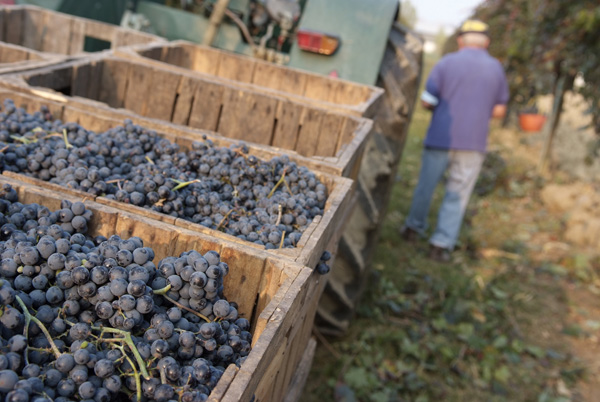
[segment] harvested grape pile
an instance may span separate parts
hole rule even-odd
[[[241,364],[250,351],[251,334],[248,319],[238,317],[236,304],[223,297],[223,277],[230,271],[217,252],[210,251],[203,255],[195,251],[184,252],[178,257],[165,257],[155,266],[153,249],[145,246],[140,238],[121,239],[117,236],[92,238],[85,233],[92,214],[83,203],[63,201],[60,211],[51,211],[42,205],[18,203],[16,190],[5,184],[0,192],[0,400],[11,402],[63,402],[74,400],[105,402],[113,400],[133,400],[198,402],[206,400],[228,364]]]
[[[328,190],[308,168],[298,166],[284,156],[265,161],[248,154],[248,150],[243,144],[229,148],[216,146],[209,140],[194,142],[192,149],[186,150],[149,130],[128,121],[103,133],[94,133],[74,123],[65,123],[53,119],[47,108],[30,115],[7,99],[0,117],[0,169],[21,173],[65,186],[188,220],[266,247],[267,249],[296,247],[303,232],[315,217],[323,214]]]

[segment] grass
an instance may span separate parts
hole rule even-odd
[[[504,145],[500,127],[492,129],[494,156],[487,161],[485,174],[487,194],[472,196],[458,247],[450,264],[435,263],[427,258],[427,241],[407,245],[397,233],[408,211],[418,174],[423,139],[429,120],[429,114],[419,107],[414,116],[373,264],[367,292],[347,335],[319,345],[302,401],[428,401],[441,399],[451,401],[552,401],[585,400],[591,388],[585,349],[593,339],[593,331],[583,328],[582,320],[598,316],[597,295],[590,291],[590,278],[596,278],[595,269],[586,255],[575,249],[567,259],[551,262],[543,252],[546,239],[561,239],[561,221],[545,211],[539,200],[538,191],[545,182],[534,174],[535,166]],[[435,195],[430,217],[433,224],[443,192],[441,185]]]

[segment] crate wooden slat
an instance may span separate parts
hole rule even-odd
[[[156,42],[166,42],[163,38],[153,35],[118,26],[66,14],[30,5],[20,6],[0,6],[0,41],[49,54],[67,56],[84,54],[84,46],[87,38],[98,39],[110,43],[111,48]]]
[[[340,225],[344,223],[352,209],[354,201],[353,194],[354,184],[352,180],[315,171],[316,175],[328,188],[328,198],[323,216],[314,220],[303,234],[297,248],[269,250],[270,254],[293,261],[306,266],[314,267],[318,262],[324,250],[336,246],[342,233]],[[15,92],[0,88],[0,103],[9,98],[14,100],[16,106],[25,108],[28,112],[35,112],[43,105],[48,106],[55,119],[78,123],[89,130],[100,132],[121,124],[130,115],[115,112],[111,117],[74,107],[74,102],[67,104],[42,98],[34,95]],[[55,192],[60,192],[81,198],[85,198],[154,220],[174,225],[180,228],[206,234],[219,239],[239,244],[244,247],[259,249],[263,247],[216,230],[211,229],[195,223],[140,207],[90,195],[79,190],[75,190],[10,172],[5,172],[5,174],[23,181],[47,188]],[[184,130],[179,132],[173,127],[168,131],[157,129],[157,134],[186,148],[197,138],[188,136]],[[249,146],[249,153],[263,159],[269,159],[275,156],[280,156],[284,153],[271,149],[256,148]],[[145,120],[133,117],[134,123],[144,126]],[[223,143],[215,142],[219,146],[230,146],[228,142]]]
[[[0,42],[0,74],[14,73],[19,71],[38,68],[54,64],[63,60],[58,57],[22,47],[6,43]]]
[[[292,350],[303,348],[308,341],[299,336],[290,339],[286,336],[299,316],[313,287],[323,281],[313,270],[288,261],[283,261],[262,251],[241,248],[237,245],[155,221],[147,221],[135,215],[87,200],[85,206],[94,213],[88,229],[91,236],[116,234],[122,237],[139,236],[146,245],[155,249],[157,261],[167,256],[193,249],[203,253],[209,250],[220,252],[222,260],[230,264],[230,273],[225,278],[225,294],[228,299],[238,302],[240,315],[250,319],[253,333],[252,350],[240,368],[229,366],[210,396],[211,401],[233,400],[229,397],[233,391],[252,396],[260,389],[272,387],[273,378],[261,374],[269,372],[279,372],[289,366],[296,366],[301,359],[294,362],[295,356],[288,356],[284,359],[273,359],[273,355],[283,347]],[[52,210],[59,209],[62,200],[78,201],[76,197],[50,192],[45,189],[0,175],[0,185],[9,184],[17,191],[20,202],[44,205]],[[248,372],[255,373],[251,382],[243,381]],[[281,385],[286,389],[290,383]]]
[[[16,88],[44,90],[49,93],[66,95],[66,102],[77,97],[79,107],[88,109],[98,113],[115,108],[123,108],[136,114],[160,122],[171,122],[195,129],[215,131],[221,136],[279,148],[289,153],[309,158],[323,167],[323,171],[351,178],[356,178],[362,155],[374,124],[370,120],[321,108],[309,104],[230,85],[184,72],[176,72],[134,61],[105,55],[98,55],[84,60],[73,61],[59,65],[9,76],[4,79]]]
[[[201,76],[207,76],[224,83],[233,83],[242,88],[250,88],[291,99],[305,101],[326,109],[342,111],[359,116],[373,117],[383,92],[381,88],[325,76],[306,71],[278,65],[265,61],[185,41],[179,40],[167,43],[138,45],[119,48],[114,52],[120,56],[135,59],[142,59],[145,63],[168,68],[174,71],[191,71]]]

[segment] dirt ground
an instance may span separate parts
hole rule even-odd
[[[516,237],[526,242],[529,250],[529,257],[533,263],[557,264],[553,267],[569,271],[562,281],[548,280],[541,290],[547,293],[551,288],[558,296],[553,299],[544,298],[547,303],[546,314],[530,322],[530,336],[540,337],[548,342],[548,346],[567,344],[575,359],[581,361],[581,366],[585,371],[583,378],[570,390],[561,379],[554,385],[560,395],[570,400],[593,401],[600,400],[600,285],[599,278],[600,233],[592,233],[590,227],[584,227],[578,237],[569,236],[569,226],[573,224],[572,217],[577,216],[580,221],[595,221],[600,215],[600,158],[589,155],[598,138],[590,127],[585,105],[578,95],[567,94],[565,111],[558,129],[552,152],[551,169],[543,174],[547,186],[540,203],[534,208],[540,208],[532,214],[531,205],[537,203],[526,197],[511,203],[511,222],[521,222],[511,227]],[[500,130],[495,131],[494,146],[497,150],[512,150],[514,158],[519,159],[530,168],[538,165],[545,133],[524,133],[514,129]],[[542,110],[549,108],[552,99],[546,98],[541,101]],[[583,204],[584,199],[590,199],[589,203]]]

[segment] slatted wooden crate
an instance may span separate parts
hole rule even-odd
[[[143,59],[145,63],[163,67],[167,66],[176,71],[191,71],[204,76],[208,76],[221,82],[232,83],[241,87],[249,88],[295,100],[309,102],[326,109],[341,111],[359,116],[373,117],[383,94],[382,88],[360,84],[353,82],[321,75],[302,70],[296,69],[190,42],[181,40],[164,43],[158,43],[119,48],[114,52],[120,56],[138,59]]]
[[[56,55],[83,55],[86,39],[96,39],[106,42],[112,48],[160,41],[165,42],[163,38],[131,29],[74,16],[34,6],[28,5],[24,6],[0,6],[0,41],[20,46],[25,48]]]
[[[28,69],[38,68],[58,62],[60,60],[55,56],[9,44],[0,42],[0,74],[11,73]]]
[[[85,199],[86,207],[94,213],[88,229],[91,236],[116,234],[125,238],[138,235],[146,245],[152,247],[156,254],[155,262],[167,256],[176,256],[185,251],[194,249],[202,253],[212,250],[219,252],[223,261],[229,264],[230,272],[225,278],[224,289],[227,299],[238,302],[240,316],[250,319],[253,335],[252,344],[253,348],[247,359],[240,368],[229,366],[210,396],[210,401],[249,401],[255,393],[258,401],[275,401],[292,383],[292,377],[283,381],[269,373],[285,373],[298,365],[302,359],[294,351],[302,350],[308,341],[304,333],[295,330],[299,319],[312,319],[306,314],[315,314],[305,308],[312,297],[314,288],[320,286],[323,281],[314,270],[275,257],[264,251],[244,248],[232,243],[156,221],[144,219],[136,215]],[[46,189],[0,175],[0,185],[9,184],[17,191],[20,202],[44,205],[52,210],[59,209],[62,200],[78,201],[82,199],[68,195],[50,192]]]
[[[100,113],[108,108],[123,108],[141,116],[194,128],[213,131],[225,137],[281,148],[287,153],[311,158],[329,172],[347,177],[356,177],[366,142],[372,130],[373,121],[316,107],[309,104],[213,81],[190,73],[176,72],[134,61],[108,56],[98,56],[7,77],[18,88],[35,88],[55,91],[80,100],[79,106]]]
[[[341,227],[346,221],[355,201],[352,196],[354,185],[352,180],[315,171],[316,175],[328,189],[328,198],[323,216],[314,220],[303,234],[297,248],[269,250],[270,253],[280,258],[291,260],[303,265],[314,267],[318,262],[324,250],[335,247],[341,235]],[[48,106],[54,117],[67,122],[77,122],[87,129],[100,132],[122,124],[125,118],[132,118],[134,123],[145,126],[145,119],[133,117],[128,113],[115,111],[108,115],[75,108],[76,102],[64,103],[53,101],[31,94],[26,94],[0,89],[0,103],[7,99],[13,99],[17,107],[22,107],[29,112],[35,112],[43,105]],[[5,174],[56,192],[61,192],[82,198],[93,199],[100,203],[131,212],[147,218],[163,222],[232,242],[239,243],[245,247],[262,249],[264,247],[240,239],[220,231],[214,230],[192,222],[132,205],[119,202],[101,197],[96,197],[78,190],[69,189],[55,184],[7,172]],[[159,126],[155,128],[160,136],[178,144],[184,148],[189,148],[197,138],[190,136],[184,131],[179,132],[171,125],[168,130],[161,130]],[[277,150],[249,146],[250,153],[262,159],[268,159],[285,154]],[[232,142],[220,138],[224,142],[215,141],[216,145],[229,146]]]

